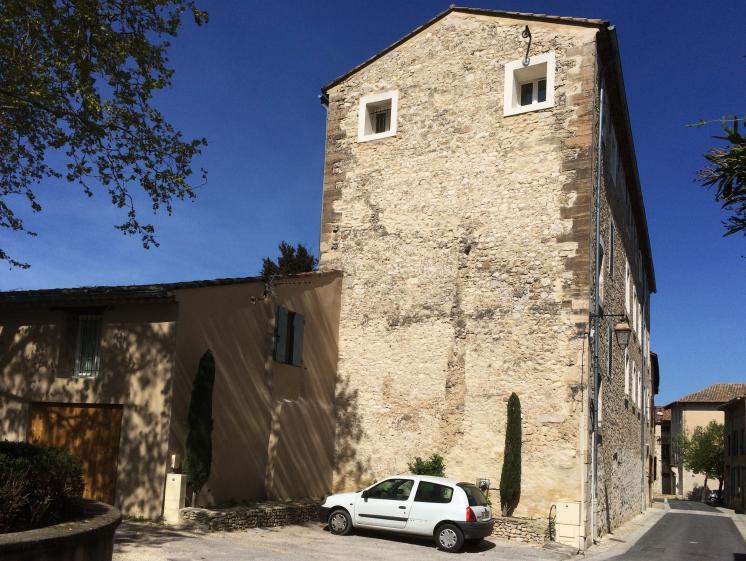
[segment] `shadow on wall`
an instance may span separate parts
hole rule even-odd
[[[171,453],[183,454],[186,431],[186,420],[192,384],[200,355],[209,347],[216,358],[216,376],[213,397],[213,458],[211,475],[200,498],[200,504],[223,504],[268,498],[317,498],[330,492],[335,461],[335,400],[340,276],[325,275],[302,281],[278,281],[273,287],[272,297],[265,298],[263,283],[248,283],[234,286],[182,291],[177,296],[180,305],[173,415],[170,446]],[[275,310],[277,303],[305,316],[303,363],[299,367],[272,360]],[[343,399],[336,409],[348,428],[355,425],[349,418],[350,399]],[[345,454],[349,455],[355,445],[348,445]]]
[[[368,475],[371,471],[370,458],[362,459],[357,457],[357,446],[364,435],[360,415],[358,411],[358,390],[349,388],[349,380],[339,380],[337,382],[334,402],[335,406],[336,439],[336,446],[334,458],[334,472],[339,475],[334,480],[334,492],[339,492],[351,488],[360,489],[370,483]]]
[[[59,310],[42,309],[5,311],[1,334],[3,350],[0,360],[0,438],[11,440],[36,440],[43,444],[56,444],[81,456],[88,478],[96,485],[106,485],[99,471],[100,462],[117,460],[115,487],[116,493],[115,505],[125,514],[152,518],[159,516],[166,468],[166,447],[174,340],[172,324],[176,309],[169,305],[113,307],[104,311],[99,375],[89,379],[73,377],[74,363],[69,360],[75,353],[68,348],[76,339],[69,335],[69,314]],[[61,407],[68,404],[123,405],[120,439],[111,456],[111,426],[91,427],[91,416],[83,413],[95,408]],[[33,403],[58,404],[54,425],[39,422],[34,435],[29,433],[33,411],[43,409]]]

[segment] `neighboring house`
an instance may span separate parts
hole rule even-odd
[[[743,514],[746,510],[746,398],[741,394],[720,407],[724,414],[724,429],[725,437],[724,456],[724,490],[723,501],[725,506],[735,509],[736,513]]]
[[[660,406],[655,406],[655,421],[656,425],[655,429],[657,476],[655,482],[655,492],[659,494],[672,494],[675,487],[675,473],[671,469],[671,410]]]
[[[674,452],[671,461],[671,470],[675,473],[676,485],[672,490],[676,495],[687,498],[699,499],[704,489],[704,475],[691,472],[684,467],[679,456],[676,452],[675,443],[678,436],[683,430],[689,435],[698,427],[704,427],[714,420],[723,425],[724,419],[724,412],[720,407],[738,396],[746,394],[746,384],[714,384],[702,390],[684,396],[665,407],[671,410],[671,440]]]
[[[0,439],[25,440],[60,446],[82,457],[86,496],[115,504],[127,515],[157,518],[162,510],[165,477],[173,454],[183,458],[191,386],[201,355],[211,348],[216,362],[213,407],[213,472],[201,496],[206,503],[273,497],[323,496],[331,486],[334,437],[334,400],[341,277],[335,272],[276,278],[271,284],[251,278],[140,286],[102,287],[0,293]],[[336,414],[344,419],[344,407]]]
[[[467,481],[487,478],[495,489],[501,477],[507,397],[514,391],[521,398],[523,416],[522,489],[517,515],[547,518],[553,505],[564,504],[559,539],[582,547],[647,508],[653,483],[653,401],[658,375],[650,351],[650,295],[657,289],[614,26],[605,21],[452,7],[323,88],[321,98],[327,112],[320,269],[343,270],[339,369],[340,383],[356,406],[355,429],[338,430],[334,490],[354,489],[381,476],[406,470],[407,460],[436,452],[444,455],[448,476]]]

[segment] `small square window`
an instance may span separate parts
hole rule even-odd
[[[554,88],[555,56],[554,51],[530,57],[528,61],[521,59],[505,64],[504,103],[504,115],[507,116],[554,107]]]
[[[358,140],[360,142],[369,141],[396,135],[396,129],[398,94],[396,91],[362,97],[360,104],[359,115]]]

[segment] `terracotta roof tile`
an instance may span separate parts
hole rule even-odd
[[[746,384],[723,383],[725,384],[714,384],[704,389],[684,396],[673,402],[698,402],[725,403],[741,395],[746,395]]]

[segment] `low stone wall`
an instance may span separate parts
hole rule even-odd
[[[117,509],[109,505],[92,501],[84,501],[81,515],[74,520],[42,528],[20,532],[0,534],[0,561],[112,561],[114,531],[121,522],[121,515]]]
[[[206,531],[233,531],[259,527],[274,527],[313,521],[318,521],[319,511],[319,502],[300,502],[298,503],[260,503],[248,506],[240,506],[222,509],[186,508],[180,510],[180,520],[182,524],[196,526]]]
[[[495,523],[492,535],[499,538],[529,543],[543,544],[549,540],[549,530],[547,520],[509,517],[495,517]]]

